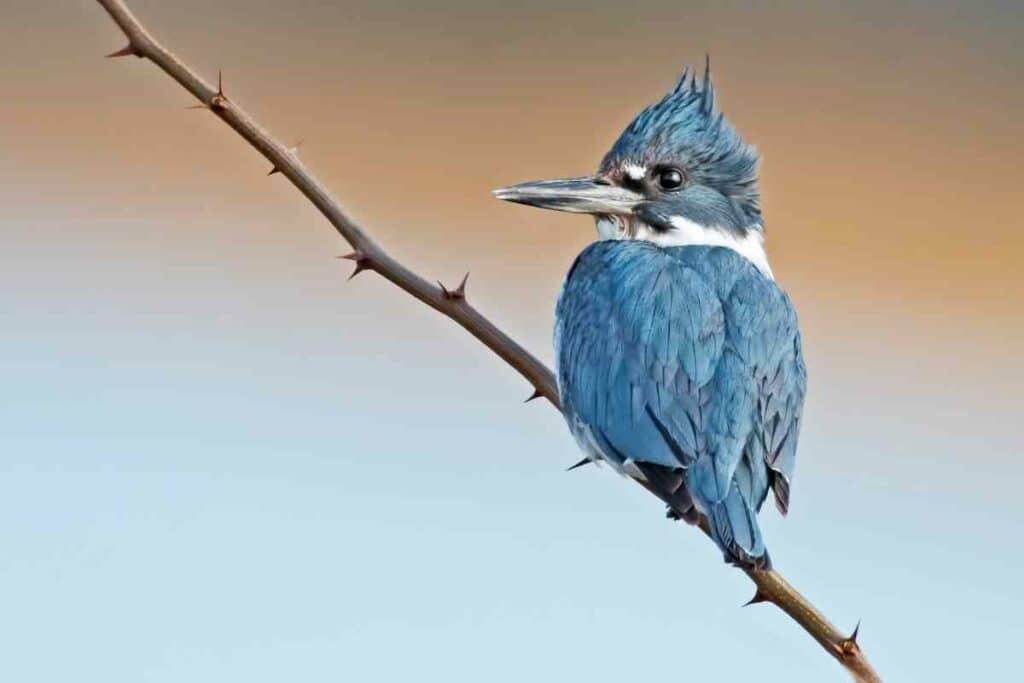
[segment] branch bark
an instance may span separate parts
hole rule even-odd
[[[137,56],[151,61],[199,100],[198,107],[209,109],[232,128],[271,163],[271,173],[281,173],[313,203],[354,251],[346,257],[355,262],[354,275],[370,269],[460,325],[524,377],[534,388],[534,397],[544,397],[557,409],[561,409],[555,377],[547,367],[468,303],[465,294],[465,278],[455,290],[433,284],[390,256],[366,231],[347,215],[339,203],[304,165],[295,152],[272,137],[226,94],[219,77],[216,90],[152,37],[121,0],[97,0],[127,37],[128,45],[107,57]],[[745,570],[757,589],[750,603],[769,602],[776,605],[796,622],[861,683],[881,682],[857,642],[857,629],[849,636],[843,634],[776,571]],[[706,535],[709,529],[703,521],[699,525]]]

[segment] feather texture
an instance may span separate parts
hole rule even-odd
[[[702,246],[662,247],[640,241],[600,241],[589,246],[575,261],[557,303],[555,339],[559,390],[571,431],[588,454],[611,463],[621,471],[633,467],[653,485],[672,488],[663,494],[693,505],[708,517],[715,540],[731,563],[764,567],[770,562],[755,517],[770,489],[774,492],[780,509],[787,509],[806,379],[795,312],[785,292],[745,259],[727,248]]]
[[[742,138],[720,111],[708,59],[701,80],[687,67],[673,89],[660,100],[642,110],[625,129],[602,160],[600,168],[604,173],[629,162],[643,168],[654,168],[659,165],[670,165],[685,169],[694,183],[713,190],[733,204],[734,210],[742,214],[742,225],[761,230],[763,226],[758,185],[758,152]]]

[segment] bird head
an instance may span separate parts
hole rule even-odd
[[[659,101],[640,112],[605,155],[595,176],[529,182],[494,190],[496,198],[531,206],[570,212],[591,214],[596,218],[599,235],[606,239],[645,239],[665,246],[685,244],[718,244],[733,246],[747,242],[760,248],[764,236],[758,188],[758,156],[754,147],[746,143],[718,110],[708,60],[701,80],[687,68],[673,89]]]

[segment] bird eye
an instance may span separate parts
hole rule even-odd
[[[678,169],[672,168],[662,169],[658,174],[658,183],[661,188],[668,191],[679,189],[683,183],[683,178],[682,174]]]

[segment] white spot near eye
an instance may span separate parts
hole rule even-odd
[[[623,167],[623,172],[631,179],[635,181],[642,180],[646,175],[646,168],[640,164],[632,163],[626,163]]]

